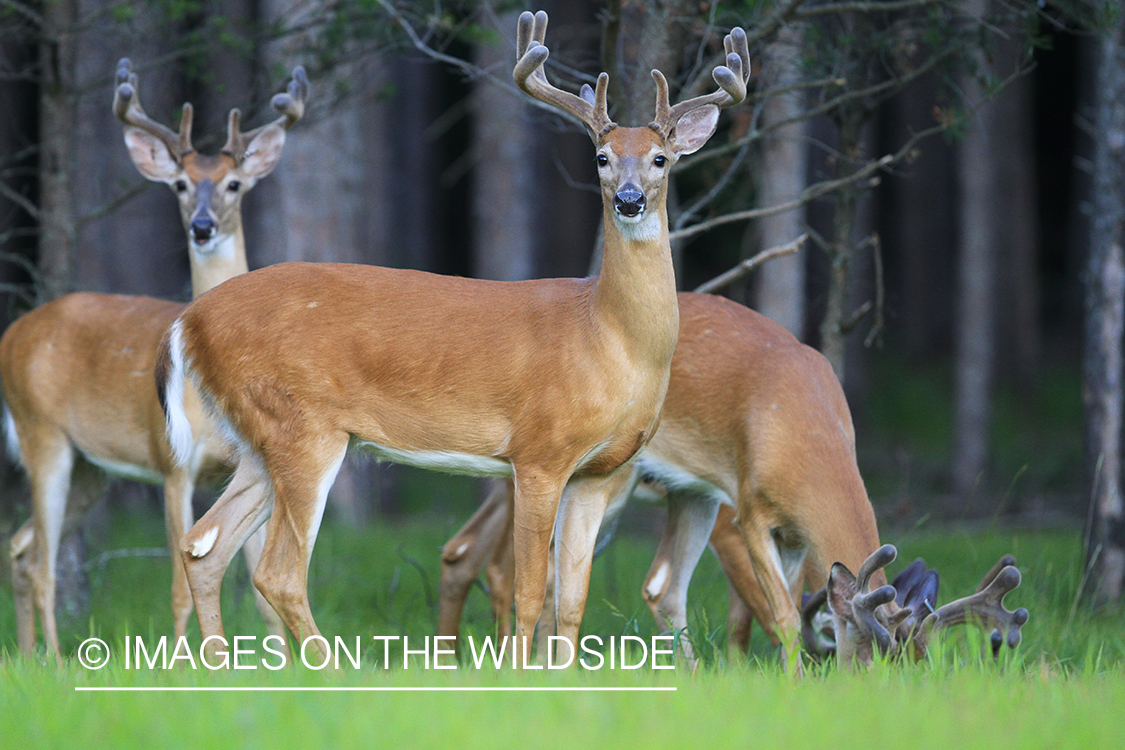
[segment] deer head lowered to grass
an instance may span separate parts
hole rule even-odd
[[[897,551],[892,545],[885,545],[868,557],[855,575],[839,562],[833,566],[826,586],[808,599],[802,608],[802,639],[811,652],[825,655],[834,652],[842,665],[871,664],[876,651],[890,657],[909,656],[916,661],[926,658],[932,637],[952,625],[973,623],[990,632],[989,645],[995,659],[1005,644],[1013,650],[1022,641],[1022,627],[1029,619],[1027,608],[1008,610],[1003,605],[1004,597],[1020,585],[1021,577],[1013,556],[1005,555],[988,571],[973,594],[936,608],[939,579],[937,572],[927,568],[920,558],[899,573],[891,584],[870,590],[871,575],[896,559]],[[831,615],[832,628],[816,625],[819,610],[826,604]]]

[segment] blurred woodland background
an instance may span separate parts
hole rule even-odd
[[[810,235],[801,252],[772,261],[722,292],[771,316],[829,357],[845,385],[857,427],[861,468],[883,524],[984,519],[1087,528],[1094,600],[1119,599],[1125,572],[1125,527],[1120,488],[1122,356],[1125,315],[1125,15],[1117,0],[540,0],[550,17],[548,73],[570,90],[609,71],[611,115],[622,124],[646,124],[655,104],[650,68],[661,68],[684,96],[705,85],[728,28],[742,24],[750,38],[755,73],[748,102],[725,113],[710,146],[678,164],[670,210],[680,288],[691,289],[759,252]],[[601,209],[589,139],[576,124],[535,106],[511,83],[516,17],[526,3],[356,0],[0,0],[0,276],[4,321],[73,289],[190,299],[186,241],[175,201],[166,188],[145,181],[130,164],[110,102],[117,59],[131,57],[148,115],[175,127],[182,101],[195,104],[195,145],[205,153],[219,150],[232,106],[253,126],[269,118],[268,103],[297,63],[307,66],[313,87],[304,119],[290,132],[280,166],[244,202],[250,268],[293,259],[362,262],[500,279],[596,273]],[[358,459],[346,465],[329,501],[332,516],[353,524],[420,510],[467,518],[477,501],[475,480],[447,481]],[[27,518],[20,469],[6,462],[0,487],[0,540]],[[158,513],[158,490],[120,481],[100,509]],[[80,533],[70,555],[82,556]]]

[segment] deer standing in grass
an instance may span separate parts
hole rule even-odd
[[[49,654],[60,652],[55,616],[56,560],[60,538],[74,528],[105,487],[105,473],[163,485],[167,536],[172,554],[172,605],[176,637],[184,635],[193,605],[177,550],[179,539],[192,524],[192,492],[198,479],[211,471],[229,471],[229,449],[203,421],[196,395],[189,389],[183,393],[194,436],[185,462],[173,463],[152,373],[156,349],[165,331],[185,305],[142,296],[73,293],[39,307],[13,322],[0,341],[0,370],[5,402],[5,423],[9,446],[27,471],[32,497],[32,517],[14,535],[11,548],[19,646],[26,654],[35,651],[37,609]],[[227,142],[218,156],[199,154],[191,144],[192,106],[185,103],[178,134],[147,117],[140,103],[137,78],[126,59],[118,67],[113,110],[125,125],[125,143],[135,166],[147,179],[168,184],[177,195],[188,244],[193,297],[248,269],[240,206],[244,195],[276,166],[283,150],[286,132],[303,114],[308,85],[304,70],[296,68],[287,93],[275,95],[271,105],[282,115],[265,126],[242,133],[238,108],[230,112]],[[282,631],[275,615],[263,601],[259,607],[275,631]],[[261,541],[247,547],[247,561],[254,566]]]
[[[829,604],[834,604],[835,644],[842,663],[871,662],[876,646],[887,652],[913,641],[917,659],[931,630],[971,618],[1008,631],[1007,642],[1014,648],[1025,615],[1004,611],[998,600],[1018,584],[1019,575],[1009,557],[988,574],[976,597],[944,606],[939,617],[926,620],[925,602],[936,600],[936,572],[929,588],[915,585],[922,576],[907,576],[887,587],[883,569],[893,558],[890,545],[880,547],[877,523],[856,462],[854,427],[844,393],[827,360],[770,319],[722,297],[680,292],[680,331],[658,431],[633,462],[635,471],[616,476],[607,522],[621,510],[639,482],[663,485],[668,503],[668,522],[641,592],[661,627],[686,629],[689,580],[706,545],[715,551],[731,586],[728,631],[744,651],[752,618],[783,648],[783,662],[794,664],[801,644],[820,655],[810,622],[815,608],[803,614],[798,608],[803,583],[818,588],[831,578]],[[507,633],[511,602],[511,496],[508,484],[496,487],[473,518],[443,547],[438,635],[456,637],[467,593],[482,567],[486,566],[492,607],[500,634]],[[688,662],[694,663],[689,639],[681,641]]]
[[[732,586],[731,632],[740,640],[748,637],[749,615],[758,620],[773,639],[780,640],[787,665],[797,661],[800,645],[800,591],[805,575],[813,587],[822,586],[833,563],[840,561],[857,568],[880,543],[876,521],[856,463],[854,429],[842,388],[824,357],[768,318],[719,296],[679,293],[680,329],[659,429],[634,462],[635,475],[618,479],[614,507],[622,507],[639,479],[664,485],[668,503],[668,523],[642,591],[659,624],[676,630],[686,628],[688,582],[705,547],[712,545]],[[454,635],[468,588],[484,560],[493,559],[489,572],[494,612],[501,618],[510,607],[505,522],[511,510],[503,492],[491,496],[483,509],[444,547],[439,635]],[[684,642],[686,656],[691,660],[690,643]]]
[[[307,572],[326,496],[350,443],[363,444],[385,459],[458,473],[513,476],[516,631],[525,651],[543,605],[550,539],[557,526],[558,633],[575,643],[586,597],[594,540],[606,505],[606,485],[654,433],[665,393],[679,320],[665,206],[669,171],[679,156],[698,150],[715,131],[719,110],[744,99],[750,61],[741,29],[726,38],[727,65],[714,69],[719,91],[669,107],[667,83],[657,70],[657,113],[650,127],[620,128],[607,116],[607,74],[577,96],[550,86],[543,71],[547,15],[541,12],[520,16],[514,79],[523,91],[580,119],[594,142],[603,199],[605,254],[599,277],[495,282],[347,264],[283,264],[238,277],[196,300],[172,325],[158,360],[158,377],[167,399],[169,431],[181,461],[192,432],[184,418],[179,390],[188,382],[197,386],[209,411],[237,447],[237,467],[227,491],[182,540],[181,549],[204,637],[223,634],[219,600],[222,575],[237,547],[269,516],[266,543],[253,581],[299,641],[319,634],[308,603]]]

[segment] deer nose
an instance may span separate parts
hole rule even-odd
[[[614,197],[614,207],[617,212],[627,217],[633,217],[638,215],[645,210],[646,201],[644,193],[635,185],[627,183],[618,190]]]
[[[193,239],[200,244],[208,241],[211,237],[215,229],[215,222],[209,215],[201,215],[192,219],[190,226]]]

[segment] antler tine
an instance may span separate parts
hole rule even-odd
[[[856,577],[857,589],[852,601],[853,613],[857,626],[874,640],[881,652],[886,653],[891,649],[893,642],[891,634],[877,619],[875,612],[879,606],[895,601],[896,591],[893,586],[885,585],[871,592],[868,591],[871,576],[878,570],[883,568],[897,558],[897,550],[893,545],[887,544],[882,546],[870,555],[860,567]]]
[[[126,124],[149,133],[163,142],[174,159],[178,161],[194,150],[191,141],[193,110],[190,103],[184,103],[183,108],[180,129],[178,134],[167,127],[149,118],[140,103],[137,77],[128,58],[123,58],[118,62],[113,108],[117,117]]]
[[[983,590],[940,607],[922,622],[920,637],[926,639],[933,631],[950,626],[971,621],[979,622],[987,629],[993,629],[1000,632],[1010,648],[1015,648],[1022,640],[1021,628],[1029,620],[1029,614],[1025,607],[1012,611],[1003,607],[1003,597],[1020,585],[1021,575],[1015,566],[1008,565],[993,576],[990,571],[991,580]],[[991,639],[995,654],[996,638],[994,634]]]
[[[684,101],[670,107],[667,82],[662,73],[654,69],[651,74],[657,86],[657,101],[656,116],[652,124],[661,133],[667,134],[683,116],[692,111],[707,106],[715,106],[721,109],[740,103],[745,99],[751,68],[746,33],[741,27],[736,27],[723,39],[727,64],[716,66],[711,75],[719,87],[718,91]]]
[[[302,118],[309,89],[309,82],[304,66],[295,66],[286,92],[276,94],[271,100],[271,107],[282,115],[273,121],[247,132],[240,132],[241,111],[237,108],[231,110],[228,122],[228,140],[222,151],[231,155],[238,161],[243,157],[247,146],[261,131],[268,127],[277,126],[287,130]]]
[[[603,72],[598,77],[597,88],[592,100],[585,95],[589,85],[583,87],[583,97],[559,89],[548,82],[544,70],[544,65],[549,55],[549,49],[544,45],[548,17],[544,10],[533,14],[526,10],[519,17],[517,32],[517,62],[513,71],[513,78],[521,90],[536,99],[577,117],[595,138],[615,124],[608,117],[607,104],[608,75]]]
[[[979,593],[987,588],[995,579],[1000,572],[1006,567],[1016,565],[1016,560],[1013,555],[1008,554],[1001,557],[997,562],[984,577],[974,593]]]

